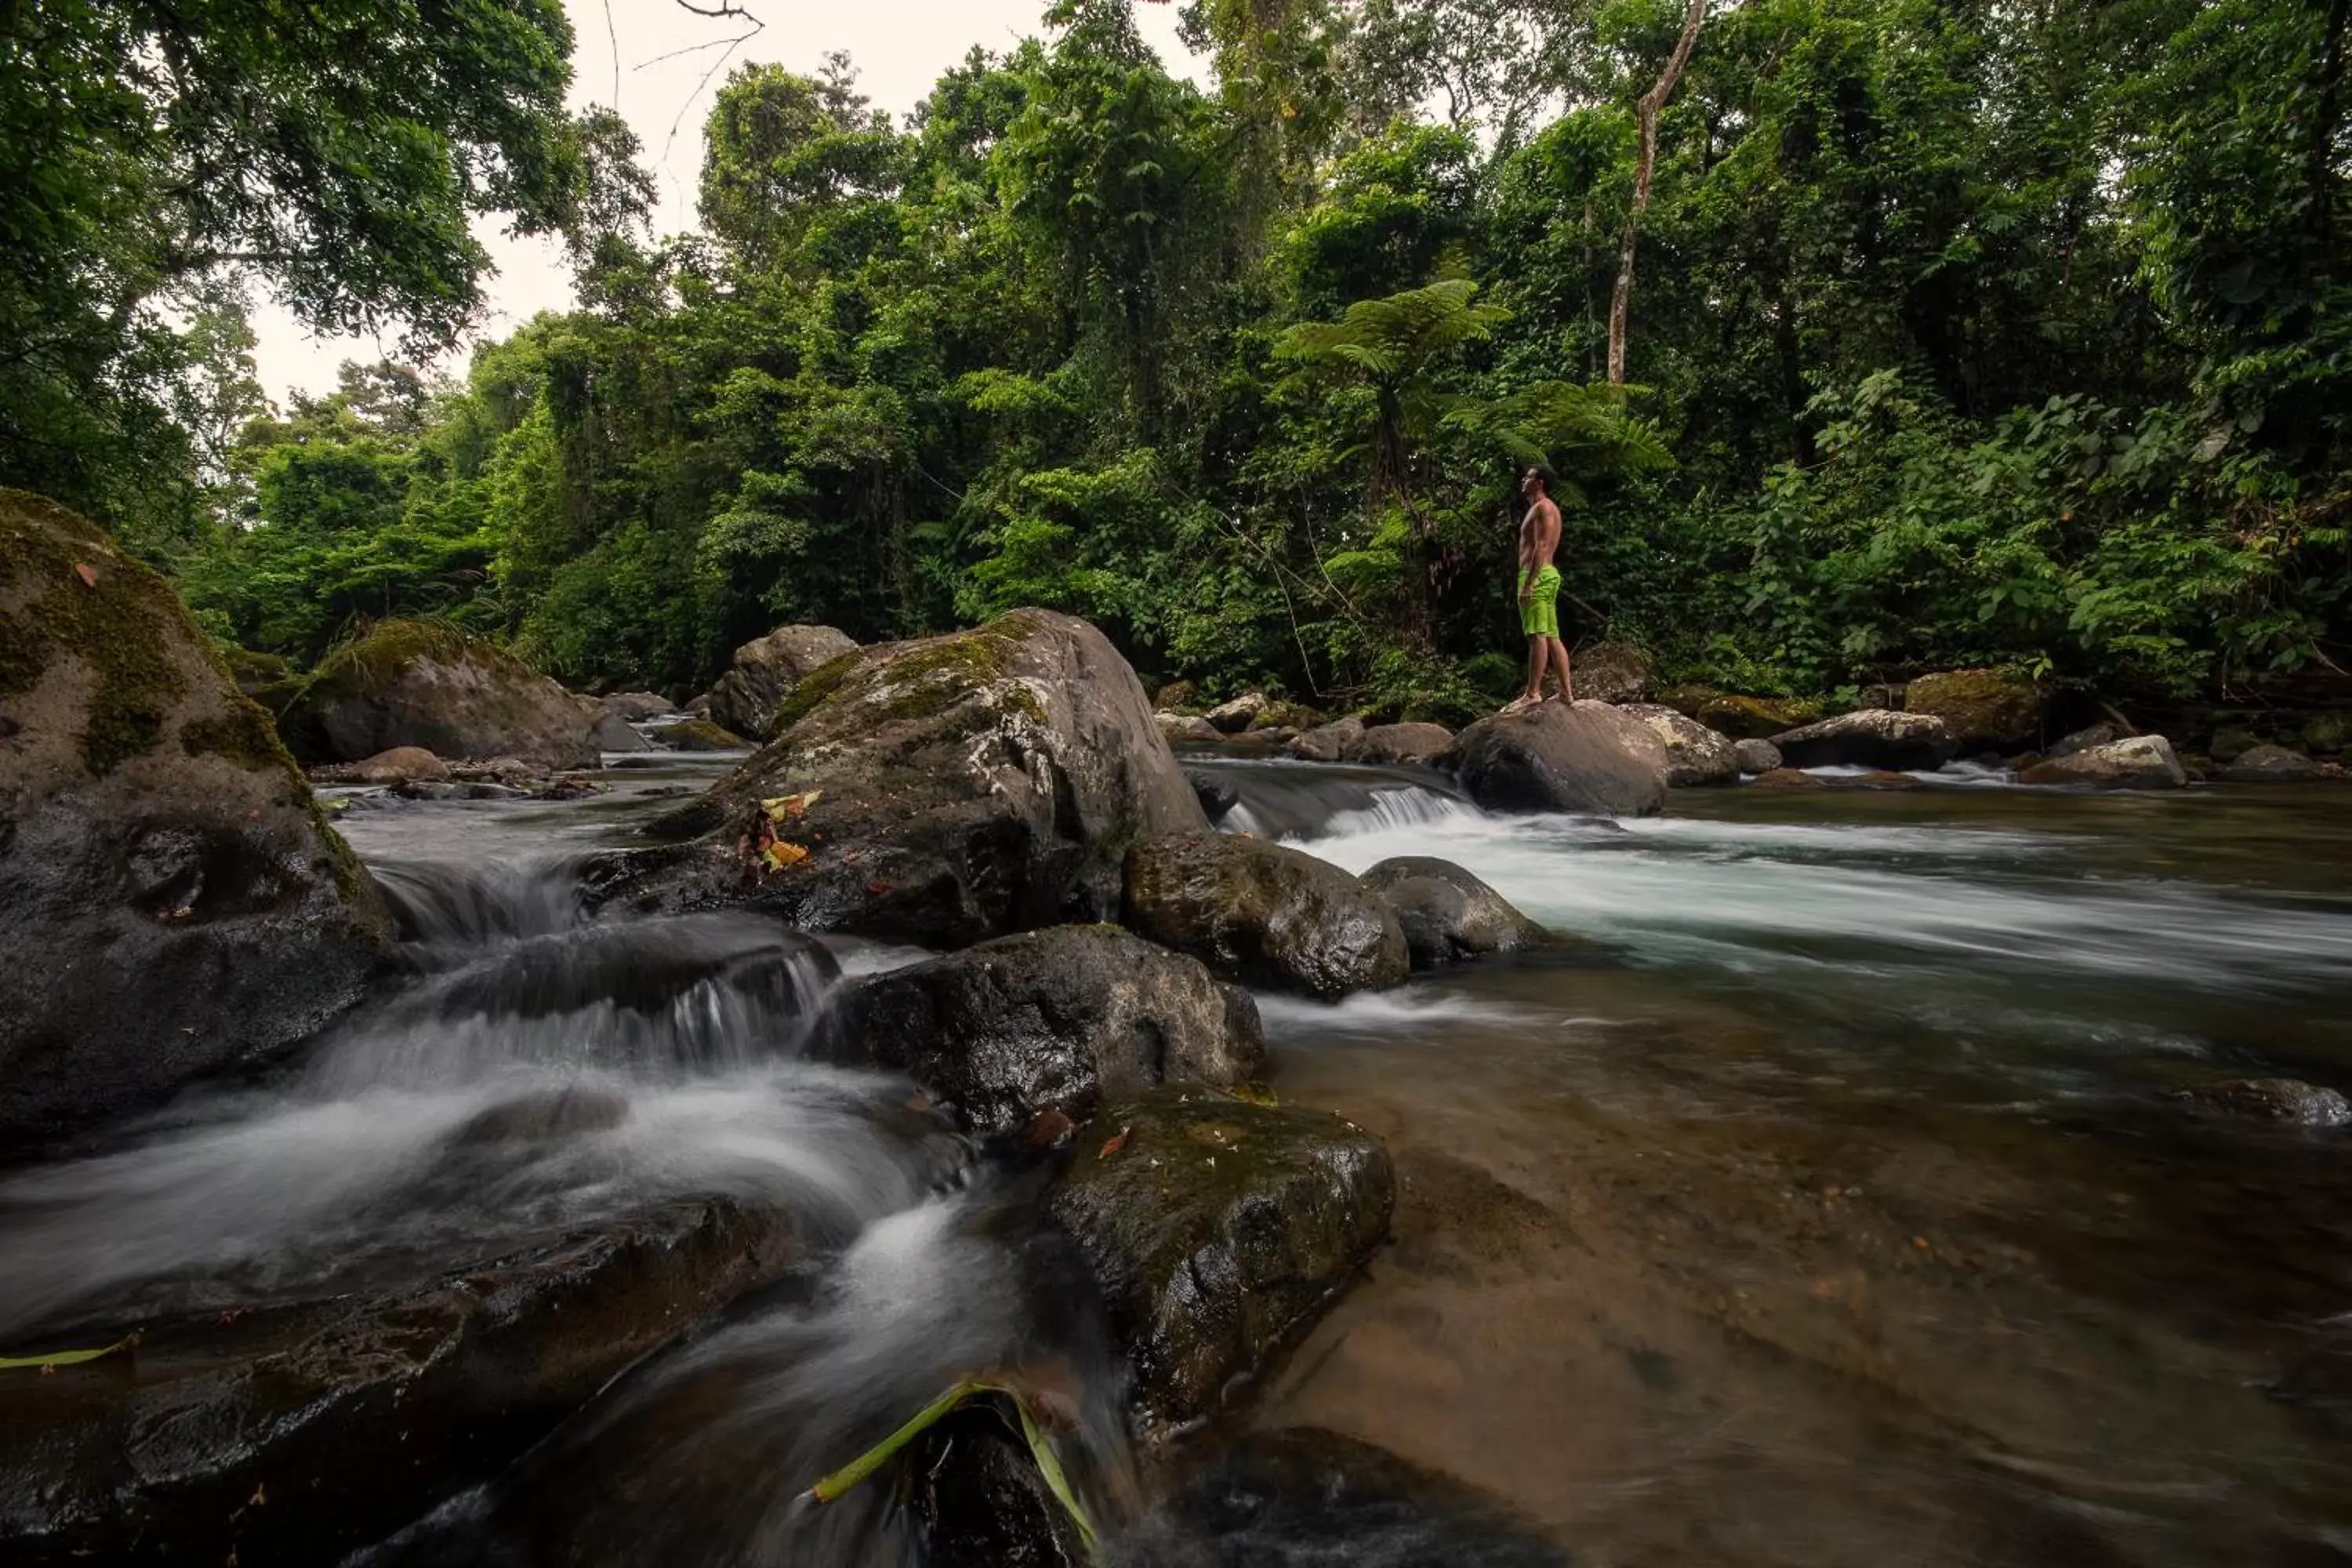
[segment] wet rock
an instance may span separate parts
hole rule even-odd
[[[451,761],[509,755],[529,759],[545,768],[593,766],[597,761],[587,716],[569,692],[504,651],[437,623],[387,619],[327,658],[304,685],[281,721],[290,745],[322,761],[356,761],[394,747],[420,746]]]
[[[2336,1089],[2284,1077],[2227,1081],[2178,1091],[2172,1097],[2192,1108],[2243,1117],[2315,1127],[2336,1127],[2352,1123],[2352,1100]]]
[[[1213,826],[1220,823],[1240,802],[1239,791],[1233,784],[1203,771],[1187,768],[1183,774],[1192,788],[1208,823]]]
[[[1579,701],[1573,707],[1549,701],[1517,714],[1483,719],[1462,731],[1437,764],[1452,772],[1476,805],[1497,811],[1560,811],[1638,816],[1655,815],[1664,807],[1668,759],[1664,743],[1640,720],[1599,701]]]
[[[451,771],[439,756],[419,746],[396,747],[359,762],[329,765],[314,770],[312,776],[320,783],[389,785],[419,782],[439,782],[448,780]]]
[[[1906,711],[1940,718],[1954,745],[1964,754],[1987,750],[2011,753],[2038,742],[2042,733],[2042,692],[2032,679],[2015,671],[1981,668],[1923,675],[1907,683],[1901,706]]]
[[[2237,783],[2304,783],[2317,779],[2322,773],[2321,765],[2314,760],[2278,745],[2264,743],[2247,748],[2219,771],[2218,776],[2224,781]]]
[[[1268,706],[1268,700],[1263,691],[1252,690],[1210,709],[1205,716],[1207,723],[1222,733],[1238,733],[1247,730]]]
[[[1277,724],[1263,728],[1254,728],[1239,738],[1254,743],[1260,754],[1267,747],[1283,747],[1295,739],[1297,733],[1296,729],[1287,725]]]
[[[707,752],[751,749],[752,742],[715,722],[698,720],[689,720],[656,728],[652,732],[653,741],[667,750],[687,752]]]
[[[630,1107],[626,1097],[615,1090],[590,1086],[572,1086],[560,1089],[530,1091],[485,1110],[469,1120],[450,1137],[450,1143],[460,1146],[550,1142],[617,1127],[629,1118]]]
[[[1381,1568],[1567,1568],[1573,1560],[1499,1500],[1451,1476],[1418,1467],[1384,1449],[1330,1431],[1294,1427],[1244,1435],[1191,1474],[1160,1525],[1162,1537],[1148,1537],[1147,1556],[1160,1568],[1206,1568],[1243,1563],[1254,1568],[1306,1568],[1331,1563],[1377,1564]]]
[[[635,725],[615,714],[606,713],[597,718],[592,728],[592,742],[600,752],[608,753],[645,752],[655,749],[654,744]]]
[[[1094,1562],[1068,1513],[1045,1481],[1024,1442],[1014,1437],[1007,1415],[982,1408],[965,1408],[942,1420],[908,1451],[906,1466],[907,1507],[924,1547],[922,1562],[931,1568],[1088,1568]]]
[[[1304,731],[1291,740],[1286,749],[1290,755],[1307,761],[1332,763],[1354,760],[1360,752],[1366,731],[1360,720],[1351,716]]]
[[[417,801],[500,801],[530,798],[530,792],[518,786],[486,781],[452,782],[418,779],[404,781],[391,786],[391,793],[401,799]]]
[[[1155,723],[1164,737],[1172,742],[1219,742],[1225,738],[1223,733],[1203,718],[1162,711],[1154,714]]]
[[[1621,705],[1621,710],[1637,718],[1655,733],[1665,746],[1667,756],[1667,784],[1675,788],[1734,783],[1741,771],[1734,742],[1669,707],[1660,704],[1631,703]]]
[[[0,716],[10,732],[0,745],[0,920],[8,961],[0,966],[0,1147],[159,1103],[197,1077],[274,1060],[356,1001],[389,957],[390,930],[368,876],[326,821],[262,710],[243,696],[168,584],[76,514],[25,492],[0,490]]]
[[[2082,785],[2103,788],[2178,788],[2187,784],[2187,775],[2167,738],[2147,734],[2093,747],[2053,760],[2046,759],[2019,773],[2020,784]]]
[[[1780,752],[1769,740],[1745,739],[1734,742],[1734,751],[1739,772],[1745,774],[1763,774],[1780,770],[1784,764]]]
[[[1161,686],[1153,700],[1156,710],[1179,712],[1197,705],[1197,695],[1195,684],[1188,680],[1176,680]]]
[[[2217,729],[2207,749],[2208,753],[2214,762],[2226,763],[2264,743],[2260,736],[2248,729],[2231,726]]]
[[[2042,754],[2041,761],[2054,761],[2113,742],[2123,737],[2117,726],[2109,721],[2103,721],[2071,732],[2053,742]]]
[[[635,691],[605,695],[596,700],[603,714],[627,723],[642,722],[676,710],[677,705],[659,693],[648,691]]]
[[[1183,1426],[1211,1415],[1231,1386],[1254,1375],[1274,1352],[1303,1329],[1358,1269],[1387,1231],[1394,1200],[1394,1173],[1388,1153],[1375,1138],[1327,1112],[1255,1106],[1209,1091],[1165,1088],[1108,1105],[1081,1137],[1072,1164],[1046,1197],[1047,1213],[1076,1239],[1102,1289],[1114,1332],[1126,1347],[1136,1375],[1135,1405],[1146,1432]]]
[[[0,1405],[0,1557],[17,1564],[149,1557],[252,1565],[334,1561],[418,1515],[455,1491],[495,1475],[631,1363],[736,1295],[778,1276],[797,1252],[787,1221],[722,1203],[667,1206],[454,1273],[425,1288],[383,1296],[351,1296],[245,1315],[210,1313],[146,1324],[134,1373],[102,1363],[29,1382]]]
[[[1106,1097],[1129,1096],[1166,1082],[1223,1086],[1249,1084],[1264,1077],[1267,1060],[1256,1005],[1245,991],[1217,981],[1201,963],[1110,925],[1064,926],[994,939],[956,953],[867,977],[839,994],[818,1037],[820,1055],[906,1073],[952,1107],[962,1126],[986,1134],[1011,1135],[1049,1111],[1084,1121]]]
[[[1126,860],[1122,922],[1168,949],[1192,954],[1223,978],[1328,998],[1402,984],[1409,970],[1409,952],[1402,930],[1387,903],[1336,866],[1298,850],[1251,838],[1198,831],[1150,840],[1130,849]]]
[[[1953,741],[1942,720],[1930,714],[1862,709],[1770,737],[1788,766],[1801,769],[1828,766],[1854,766],[1894,771],[1937,769],[1956,753]]]
[[[2314,717],[2305,723],[2301,731],[2301,739],[2313,752],[2334,753],[2352,749],[2352,715],[2342,713],[2328,713]]]
[[[1255,733],[1285,729],[1303,732],[1319,728],[1331,721],[1330,715],[1307,704],[1286,700],[1269,700],[1251,721],[1250,730]]]
[[[1432,763],[1453,744],[1454,733],[1436,723],[1411,721],[1366,728],[1355,760],[1376,764],[1424,764]]]
[[[1820,704],[1805,700],[1716,693],[1705,698],[1693,709],[1678,708],[1709,728],[1732,739],[1767,739],[1811,723],[1822,718]]]
[[[1652,662],[1648,654],[1637,646],[1623,641],[1600,641],[1576,649],[1571,658],[1571,682],[1577,698],[1618,705],[1644,701],[1651,689]]]
[[[1197,799],[1148,711],[1136,676],[1100,633],[1083,621],[1045,611],[1020,611],[966,633],[862,648],[809,674],[778,711],[779,736],[692,805],[655,822],[656,832],[692,843],[628,858],[598,882],[598,902],[622,900],[646,908],[751,903],[801,925],[952,948],[1023,929],[1108,917],[1118,910],[1124,857],[1136,842],[1207,826]],[[766,835],[784,848],[762,853]]]
[[[1416,971],[1548,943],[1550,935],[1475,875],[1450,861],[1427,857],[1395,857],[1375,864],[1360,879],[1363,887],[1383,898],[1396,912]]]
[[[1753,781],[1756,786],[1777,789],[1803,789],[1826,787],[1823,780],[1803,771],[1784,766],[1766,771]]]
[[[855,650],[858,645],[834,626],[786,625],[736,648],[730,665],[705,696],[704,716],[719,726],[741,736],[767,737],[772,717],[801,679],[821,666]]]

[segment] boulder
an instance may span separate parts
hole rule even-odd
[[[389,785],[423,782],[444,782],[451,776],[447,764],[432,752],[419,747],[395,747],[359,762],[331,765],[315,770],[312,776],[320,783]]]
[[[1186,767],[1184,775],[1209,824],[1213,826],[1222,821],[1240,802],[1239,789],[1229,782],[1202,770]]]
[[[1457,962],[1546,944],[1552,940],[1544,929],[1520,912],[1490,886],[1463,868],[1443,859],[1424,857],[1396,857],[1379,862],[1363,874],[1360,884],[1387,901],[1399,918],[1414,971],[1433,969]]]
[[[676,710],[676,705],[661,694],[649,691],[608,694],[596,700],[602,713],[625,723],[642,722]]]
[[[1318,728],[1330,721],[1329,715],[1307,704],[1285,700],[1269,700],[1250,721],[1249,731],[1257,735],[1278,730],[1304,731]]]
[[[2352,715],[2338,712],[2317,715],[2307,721],[2301,731],[2302,741],[2313,752],[2334,753],[2352,749]]]
[[[1667,754],[1667,784],[1675,788],[1735,783],[1741,770],[1734,742],[1669,707],[1660,704],[1631,703],[1621,705],[1621,710],[1639,719],[1663,742]]]
[[[1892,771],[1937,769],[1954,756],[1954,742],[1942,719],[1927,714],[1884,710],[1859,710],[1769,737],[1787,766],[1799,769],[1830,766],[1854,766]]]
[[[999,938],[954,953],[867,977],[838,994],[817,1037],[819,1055],[906,1073],[950,1106],[963,1127],[986,1134],[1017,1133],[1049,1110],[1083,1122],[1107,1097],[1126,1097],[1167,1082],[1223,1086],[1248,1084],[1264,1077],[1267,1062],[1256,1004],[1244,990],[1217,981],[1198,960],[1159,947],[1117,926],[1065,926]]]
[[[1436,764],[1453,773],[1476,805],[1497,811],[1559,811],[1641,816],[1658,814],[1664,805],[1668,760],[1664,744],[1641,720],[1600,701],[1578,701],[1573,706],[1546,701],[1518,713],[1483,719],[1462,731]]]
[[[752,903],[807,929],[835,930],[948,948],[1039,926],[1110,917],[1119,909],[1123,858],[1135,843],[1207,826],[1199,803],[1146,706],[1138,679],[1098,630],[1074,617],[1034,610],[1015,612],[972,631],[858,649],[809,674],[778,711],[778,737],[692,804],[650,825],[657,835],[693,842],[625,858],[597,877],[596,900],[660,907]]]
[[[1785,763],[1779,750],[1769,740],[1745,739],[1734,742],[1734,751],[1739,772],[1745,774],[1765,774],[1782,769]]]
[[[1605,639],[1576,649],[1570,659],[1572,685],[1578,699],[1620,705],[1645,700],[1651,690],[1652,662],[1647,653],[1633,644]]]
[[[2231,726],[2217,729],[2206,751],[2214,762],[2226,763],[2264,743],[2256,733],[2242,727]]]
[[[1204,718],[1160,711],[1154,714],[1154,721],[1161,734],[1170,741],[1193,743],[1219,742],[1224,739],[1224,734]]]
[[[1358,749],[1357,761],[1377,764],[1427,764],[1453,745],[1454,733],[1437,723],[1413,721],[1367,727]]]
[[[1694,708],[1676,705],[1705,726],[1733,739],[1766,739],[1814,722],[1822,717],[1820,704],[1803,700],[1714,693],[1700,700]]]
[[[2071,732],[2053,742],[2042,752],[2041,761],[2055,761],[2093,748],[2106,745],[2123,737],[2116,723],[2102,721]]]
[[[1409,972],[1409,952],[1402,928],[1389,906],[1343,869],[1301,851],[1261,840],[1202,831],[1164,837],[1138,845],[1127,854],[1122,922],[1165,947],[1193,955],[1223,979],[1328,998],[1402,984]]]
[[[800,680],[818,668],[856,648],[856,643],[834,626],[786,625],[736,648],[730,667],[709,690],[703,715],[722,728],[744,736],[766,738],[772,715]]]
[[[614,714],[605,713],[596,719],[592,728],[592,741],[602,753],[635,753],[656,750],[655,745],[635,725]]]
[[[2093,747],[2053,760],[2046,760],[2021,772],[2017,782],[2027,784],[2081,785],[2105,788],[2153,788],[2181,787],[2188,778],[2168,739],[2158,735],[2143,735]]]
[[[2336,1089],[2284,1077],[2226,1081],[2178,1091],[2171,1097],[2201,1110],[2306,1126],[2336,1127],[2352,1123],[2352,1101]]]
[[[2041,737],[2043,692],[2031,678],[2013,671],[1982,668],[1923,675],[1910,681],[1903,693],[1903,710],[1939,718],[1960,754],[1988,751],[2012,753],[2037,743]]]
[[[1171,1087],[1108,1105],[1083,1135],[1069,1168],[1046,1195],[1046,1212],[1078,1242],[1101,1287],[1113,1331],[1125,1344],[1136,1376],[1134,1402],[1142,1429],[1156,1436],[1202,1421],[1317,1316],[1328,1299],[1355,1274],[1388,1230],[1396,1183],[1388,1152],[1373,1136],[1329,1113],[1251,1105],[1211,1091]]]
[[[2254,746],[2238,754],[2235,759],[2219,770],[2218,776],[2224,781],[2237,783],[2304,783],[2322,777],[2322,765],[2311,758],[2274,744],[2264,743]]]
[[[507,1256],[418,1288],[236,1313],[205,1312],[144,1324],[133,1376],[103,1362],[12,1385],[0,1422],[0,1555],[14,1563],[142,1560],[168,1551],[173,1560],[257,1563],[335,1562],[501,1470],[628,1365],[740,1292],[776,1278],[798,1252],[786,1221],[721,1203],[675,1205]]]
[[[1756,786],[1777,789],[1826,788],[1825,781],[1803,771],[1783,766],[1766,771],[1753,781]]]
[[[283,718],[289,744],[320,761],[354,761],[402,745],[423,747],[448,760],[517,755],[548,768],[593,766],[598,759],[588,717],[568,691],[500,649],[434,622],[386,619],[330,655],[306,682]]]
[[[1195,684],[1189,680],[1177,680],[1167,683],[1160,687],[1153,700],[1154,708],[1160,710],[1181,710],[1195,706],[1197,698]]]
[[[659,746],[674,752],[702,752],[749,750],[752,748],[752,742],[716,722],[697,719],[688,720],[656,727],[651,731],[651,740]]]
[[[1365,727],[1360,719],[1350,716],[1305,731],[1293,738],[1285,748],[1288,753],[1302,760],[1328,763],[1355,760],[1360,751],[1366,731]]]
[[[0,1148],[163,1101],[195,1077],[272,1061],[356,1001],[389,958],[389,928],[370,879],[323,816],[262,710],[245,698],[169,584],[83,519],[37,496],[0,489],[0,919],[8,961],[0,966]]]
[[[1221,733],[1238,733],[1249,729],[1257,718],[1268,707],[1268,700],[1262,691],[1252,690],[1210,709],[1205,716],[1207,722]]]
[[[1860,688],[1857,706],[1864,709],[1904,710],[1910,706],[1906,701],[1907,686],[1904,683],[1876,683]]]

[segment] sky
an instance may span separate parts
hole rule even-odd
[[[661,193],[655,226],[664,233],[691,230],[702,147],[701,126],[714,93],[736,64],[762,61],[812,73],[828,50],[845,49],[859,70],[858,89],[901,121],[974,45],[1000,53],[1041,28],[1045,0],[743,0],[763,26],[729,54],[726,41],[748,30],[739,22],[697,16],[670,0],[564,0],[576,37],[572,104],[615,103],[636,132]],[[257,375],[267,394],[282,401],[291,388],[316,394],[332,390],[341,360],[372,362],[396,351],[396,336],[311,337],[265,297],[254,310]],[[573,302],[559,240],[512,238],[493,217],[477,221],[475,231],[496,262],[479,336],[499,338],[542,310],[563,310]],[[1189,55],[1175,37],[1175,4],[1136,5],[1138,26],[1170,69],[1206,83],[1206,64]],[[471,341],[441,363],[444,369],[463,372]]]

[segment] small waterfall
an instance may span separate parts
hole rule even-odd
[[[1239,799],[1219,824],[1223,830],[1285,840],[1300,840],[1429,824],[1450,817],[1481,817],[1485,815],[1460,796],[1449,782],[1426,771],[1405,768],[1300,763],[1282,761],[1189,758],[1188,768],[1234,790]]]

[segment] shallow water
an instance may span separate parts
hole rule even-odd
[[[1214,762],[1244,797],[1235,821],[1359,870],[1391,854],[1436,854],[1471,868],[1567,940],[1546,954],[1465,969],[1334,1006],[1262,997],[1285,1099],[1337,1109],[1390,1140],[1402,1177],[1395,1241],[1234,1421],[1141,1474],[1117,1428],[1121,1379],[1067,1244],[1035,1226],[1032,1173],[992,1163],[923,1114],[904,1079],[815,1067],[798,1054],[808,1020],[836,977],[913,960],[911,950],[808,940],[743,915],[598,923],[584,919],[572,866],[727,762],[666,759],[610,773],[612,795],[574,804],[354,802],[341,821],[409,929],[409,977],[276,1079],[197,1096],[79,1158],[0,1177],[0,1333],[7,1345],[172,1314],[392,1288],[654,1203],[713,1194],[799,1215],[812,1252],[792,1279],[625,1380],[495,1484],[450,1501],[374,1554],[381,1563],[898,1563],[911,1550],[904,1520],[875,1496],[810,1519],[794,1494],[967,1371],[1001,1368],[1048,1389],[1071,1419],[1071,1463],[1121,1563],[1429,1563],[2057,1564],[2326,1562],[2352,1551],[2352,1136],[2195,1117],[2165,1090],[2273,1070],[2352,1089],[2352,800],[2333,788],[2100,797],[2011,789],[1979,774],[1907,793],[1682,791],[1664,819],[1489,818],[1416,771]],[[1357,1452],[1347,1486],[1296,1452],[1298,1427],[1371,1443],[1423,1468],[1399,1480]],[[1487,1529],[1425,1474],[1454,1476],[1525,1522]],[[1190,1487],[1184,1520],[1147,1500]]]

